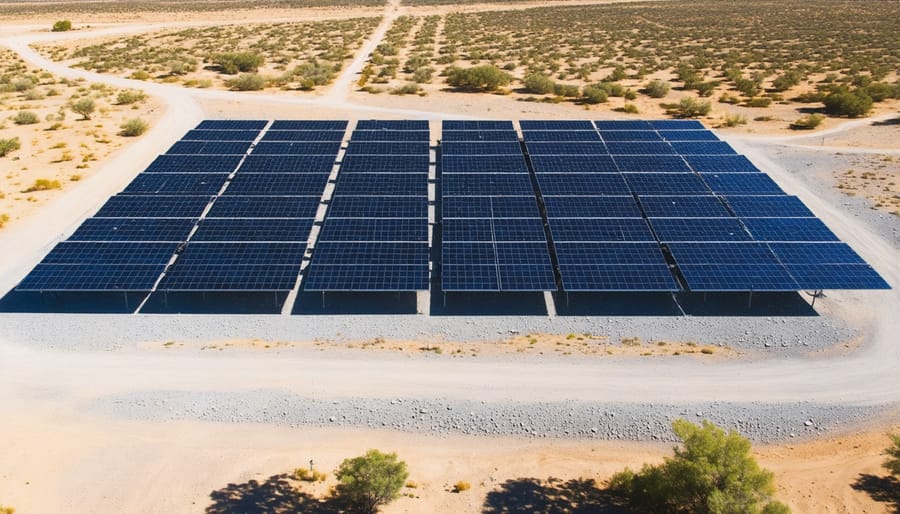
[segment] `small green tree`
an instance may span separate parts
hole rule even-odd
[[[493,65],[481,65],[468,68],[451,67],[446,71],[447,77],[447,83],[451,86],[458,89],[468,91],[495,91],[500,87],[509,84],[511,76],[507,73]]]
[[[28,111],[19,111],[13,118],[13,122],[18,125],[26,125],[35,124],[39,121],[38,117],[34,112]]]
[[[556,84],[550,77],[537,73],[532,73],[525,76],[523,80],[524,89],[529,93],[538,94],[550,94],[554,92]]]
[[[373,448],[362,456],[344,460],[335,473],[336,478],[340,481],[335,490],[335,497],[346,505],[352,512],[363,514],[376,514],[380,506],[395,499],[409,476],[405,462],[397,460],[396,453],[385,454]]]
[[[135,137],[143,134],[149,128],[149,124],[141,118],[132,118],[122,124],[120,134],[125,137]]]
[[[230,53],[223,53],[217,54],[212,57],[212,62],[220,66],[224,74],[236,74],[239,72],[256,72],[263,63],[265,58],[262,55],[250,52],[234,52]]]
[[[90,120],[96,108],[95,102],[90,97],[84,97],[72,104],[71,108],[73,112],[82,116],[82,120]]]
[[[266,84],[266,79],[257,73],[244,73],[232,80],[226,81],[226,85],[235,90],[240,91],[254,91],[263,89]]]
[[[873,103],[873,99],[863,92],[858,90],[853,92],[836,92],[828,95],[822,100],[824,101],[826,113],[838,116],[857,117],[866,115],[872,109]]]
[[[669,112],[675,116],[681,118],[692,118],[709,114],[711,110],[711,103],[708,101],[702,101],[693,97],[683,97]]]
[[[771,499],[775,491],[773,474],[760,468],[749,452],[751,443],[734,431],[727,432],[707,421],[698,426],[680,418],[672,423],[674,432],[683,442],[683,448],[675,447],[675,455],[657,466],[645,465],[639,473],[626,470],[613,476],[609,483],[610,488],[628,497],[631,507],[641,512],[651,512],[661,514],[785,514],[790,511],[786,506]]]
[[[587,104],[597,104],[607,102],[608,98],[607,92],[602,88],[592,85],[587,85],[582,88],[582,100]]]
[[[890,438],[892,442],[892,446],[888,447],[885,452],[888,457],[883,466],[893,475],[900,476],[900,434],[890,434]]]
[[[70,20],[59,20],[61,21],[56,21],[53,25],[51,30],[54,32],[62,32],[71,30],[72,24]]]
[[[4,157],[13,151],[20,149],[20,142],[18,138],[14,137],[15,138],[4,139],[0,139],[0,157]]]

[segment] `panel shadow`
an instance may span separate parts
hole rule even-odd
[[[283,305],[287,296],[287,292],[167,292],[159,291],[152,294],[140,313],[151,314],[280,314]]]
[[[668,293],[630,292],[600,292],[596,293],[579,292],[575,293],[555,293],[554,298],[557,314],[561,316],[610,316],[614,315],[629,316],[680,316],[681,312],[672,296]]]
[[[19,292],[12,290],[0,300],[0,312],[17,313],[47,313],[100,314],[125,314],[134,312],[146,296],[147,292]]]
[[[301,291],[294,305],[292,314],[316,315],[379,314],[417,314],[417,294],[413,292],[327,292]]]
[[[543,293],[537,292],[439,292],[431,295],[431,316],[455,316],[459,315],[482,316],[529,315],[544,316],[548,314]]]
[[[800,293],[796,292],[745,293],[680,293],[676,298],[686,314],[694,316],[793,316],[797,317],[816,316],[819,315]]]

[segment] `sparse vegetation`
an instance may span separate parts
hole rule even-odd
[[[96,109],[96,105],[93,99],[87,97],[83,97],[74,102],[71,107],[72,111],[82,116],[82,120],[90,120],[92,115]]]
[[[13,118],[13,122],[17,125],[29,125],[38,123],[39,119],[37,115],[33,112],[29,111],[19,111]]]
[[[447,70],[447,83],[451,86],[460,90],[467,91],[495,91],[502,86],[508,85],[511,80],[511,76],[502,70],[492,65],[481,65],[468,68],[462,68],[454,67]]]
[[[149,128],[149,124],[141,118],[132,118],[122,124],[120,134],[125,137],[134,137],[142,135]]]
[[[644,90],[649,97],[656,98],[662,98],[668,95],[670,91],[671,87],[669,83],[658,79],[650,82],[646,85]]]
[[[815,113],[802,116],[790,124],[790,128],[796,130],[810,130],[817,127],[825,120],[825,116]]]
[[[28,193],[32,192],[52,190],[61,188],[61,184],[59,180],[41,179],[36,179],[33,184],[33,185],[22,191],[24,193]]]
[[[0,228],[3,228],[10,218],[9,218],[8,214],[4,213],[0,215]],[[0,514],[4,514],[2,513],[4,512],[1,505],[0,507]]]
[[[257,72],[259,68],[264,62],[264,57],[258,53],[246,52],[232,52],[230,53],[220,53],[213,56],[210,60],[221,68],[222,72],[226,74],[233,75],[239,72]]]
[[[70,20],[60,20],[55,22],[51,28],[52,32],[63,32],[68,31],[72,29],[72,24]]]
[[[890,437],[892,444],[884,451],[888,458],[884,463],[884,467],[894,476],[900,477],[900,434],[890,434]]]
[[[143,91],[137,90],[121,90],[116,97],[116,105],[128,105],[143,101],[146,99],[146,95]]]
[[[471,484],[469,482],[463,481],[458,481],[458,482],[454,484],[453,489],[454,492],[459,493],[469,490],[471,488]]]
[[[5,157],[10,153],[16,150],[20,149],[21,146],[18,137],[13,137],[15,138],[0,139],[0,157]]]
[[[334,474],[340,483],[335,488],[335,498],[355,512],[363,514],[375,514],[381,506],[388,503],[397,497],[409,475],[404,461],[398,461],[396,453],[386,454],[372,448],[363,456],[344,460]]]
[[[711,103],[706,100],[700,100],[694,97],[687,96],[681,99],[678,104],[674,104],[668,107],[668,113],[678,118],[695,118],[701,116],[705,116],[709,114],[711,110]]]
[[[327,478],[327,474],[314,469],[300,468],[295,469],[293,474],[296,479],[307,482],[323,482]]]

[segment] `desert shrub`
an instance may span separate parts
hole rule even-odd
[[[825,116],[818,114],[810,114],[802,116],[790,124],[789,127],[794,130],[810,130],[819,126],[824,120]]]
[[[789,70],[773,80],[772,84],[772,88],[777,91],[784,91],[799,84],[802,78],[801,73],[795,70]]]
[[[34,183],[29,187],[22,192],[25,193],[40,191],[43,191],[61,188],[61,184],[59,180],[40,179],[36,179]]]
[[[10,153],[16,150],[20,149],[20,143],[19,138],[15,137],[14,138],[0,139],[0,157],[4,157]]]
[[[59,20],[54,23],[51,30],[54,32],[62,32],[71,30],[72,24],[70,20]]]
[[[747,107],[758,108],[763,108],[768,107],[772,104],[772,99],[767,97],[756,97],[748,100],[744,103]]]
[[[630,114],[639,114],[639,109],[636,104],[629,103],[625,103],[621,109],[621,113],[622,112]]]
[[[900,476],[900,435],[896,434],[890,434],[891,444],[885,451],[885,453],[889,458],[884,462],[884,466],[893,476]]]
[[[446,71],[448,84],[457,89],[467,91],[494,91],[503,86],[508,85],[512,77],[507,73],[493,65],[481,65],[468,68],[451,67]]]
[[[669,113],[680,118],[692,118],[709,114],[711,110],[711,105],[709,101],[702,101],[693,97],[683,97],[674,107],[668,110]]]
[[[30,101],[36,101],[44,99],[45,97],[44,93],[39,89],[34,88],[27,90],[23,96],[25,100]]]
[[[221,67],[223,73],[232,75],[241,72],[256,72],[260,66],[264,63],[264,58],[262,55],[250,52],[233,52],[229,53],[223,53],[215,54],[210,61]]]
[[[421,89],[417,84],[413,83],[408,83],[393,89],[390,92],[390,94],[395,95],[399,95],[416,94],[420,93]]]
[[[197,67],[197,62],[192,59],[174,59],[167,63],[170,75],[183,75],[195,71]]]
[[[226,83],[231,89],[239,91],[254,91],[263,89],[266,84],[265,78],[256,73],[243,73],[234,79],[226,82]]]
[[[630,89],[626,89],[626,90],[623,96],[626,100],[634,100],[637,98],[637,94],[634,90]]]
[[[454,492],[459,493],[469,490],[471,488],[471,484],[469,482],[463,481],[458,481],[454,486],[453,488]]]
[[[13,122],[18,125],[27,125],[34,124],[38,123],[39,119],[37,115],[33,112],[29,111],[19,111],[13,118]]]
[[[148,80],[150,78],[150,74],[147,72],[143,70],[138,70],[133,72],[130,76],[131,79],[145,81],[143,80]]]
[[[725,93],[723,93],[719,98],[719,103],[732,104],[732,105],[740,103],[739,97]]]
[[[857,117],[866,115],[872,108],[873,104],[873,99],[863,92],[857,90],[854,92],[842,92],[832,93],[826,96],[823,100],[824,101],[826,113],[837,116]]]
[[[419,83],[430,83],[433,77],[434,69],[428,66],[424,66],[416,69],[413,75],[414,82]]]
[[[118,93],[116,100],[117,105],[127,105],[142,101],[146,99],[146,95],[143,91],[137,90],[123,90]]]
[[[10,218],[9,218],[8,214],[2,213],[4,214],[0,214],[0,229],[8,222]],[[0,514],[13,514],[14,510],[10,508],[6,508],[0,505]]]
[[[715,89],[720,83],[716,81],[706,81],[704,82],[700,82],[695,85],[695,88],[700,96],[705,97],[711,96]]]
[[[605,90],[594,85],[589,85],[582,88],[582,102],[589,104],[596,104],[603,103],[608,101],[608,96]]]
[[[327,474],[314,469],[300,468],[295,469],[293,474],[295,478],[302,481],[311,482],[322,482],[327,478]]]
[[[133,118],[124,122],[121,126],[120,136],[129,137],[134,137],[139,136],[146,132],[149,127],[149,124],[141,118]]]
[[[72,111],[82,116],[82,120],[89,120],[94,112],[96,108],[95,102],[91,98],[85,97],[74,102],[71,106]]]
[[[36,81],[28,77],[21,77],[14,79],[9,83],[12,89],[17,92],[24,92],[34,88],[36,85]]]
[[[525,76],[523,80],[524,89],[527,92],[535,94],[550,94],[554,92],[556,84],[550,77],[537,73],[532,73]]]
[[[326,85],[333,80],[336,70],[336,66],[330,63],[313,59],[297,66],[282,76],[279,80],[280,83],[285,84],[295,82],[299,84],[299,88],[305,90],[310,90],[318,86]]]
[[[554,87],[554,94],[560,97],[573,98],[578,97],[580,92],[578,86],[570,84],[563,84],[557,83]]]
[[[900,97],[900,84],[895,85],[879,82],[868,84],[864,89],[865,93],[875,102],[880,102],[887,99]]]
[[[353,511],[365,514],[375,514],[380,506],[388,503],[397,497],[400,491],[409,475],[404,461],[398,461],[395,453],[386,454],[374,449],[362,456],[344,460],[334,474],[339,482],[334,491],[335,498],[340,502],[345,504]]]
[[[727,114],[723,119],[721,125],[725,127],[733,127],[746,124],[747,123],[747,119],[744,115],[740,114]]]

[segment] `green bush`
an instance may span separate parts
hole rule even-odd
[[[142,135],[149,128],[149,124],[141,118],[132,118],[122,124],[120,134],[125,137],[134,137]]]
[[[777,91],[784,91],[799,84],[803,76],[797,70],[790,70],[773,80],[772,85],[773,89]]]
[[[507,73],[493,65],[481,65],[468,68],[451,67],[446,71],[447,77],[447,83],[454,88],[465,91],[495,91],[499,88],[508,84],[511,80],[511,76]]]
[[[380,506],[388,503],[397,497],[409,475],[404,461],[398,461],[395,453],[386,454],[372,448],[363,456],[344,460],[334,474],[339,482],[335,489],[334,495],[338,501],[345,504],[351,511],[366,514],[375,514]]]
[[[332,81],[335,75],[336,70],[336,66],[330,63],[313,59],[297,66],[282,76],[279,80],[282,84],[297,82],[300,89],[307,90],[311,90],[318,86],[326,85]]]
[[[15,138],[4,139],[0,139],[0,157],[4,157],[13,151],[20,149],[20,142],[18,138],[14,137]]]
[[[709,101],[702,101],[693,97],[683,97],[678,104],[677,104],[667,112],[679,118],[691,118],[708,115],[711,110],[711,105]]]
[[[260,66],[264,63],[264,58],[262,55],[250,52],[233,52],[231,53],[225,53],[215,54],[211,59],[213,63],[221,67],[223,73],[232,75],[241,72],[256,72]]]
[[[23,191],[23,193],[27,193],[39,191],[43,191],[61,188],[61,184],[59,180],[40,179],[36,179],[33,185]]]
[[[254,73],[244,73],[232,80],[225,82],[231,89],[239,91],[254,91],[263,89],[266,84],[265,78],[258,74]]]
[[[51,30],[54,32],[63,32],[71,30],[72,24],[70,20],[59,20],[61,21],[56,21],[53,25]]]
[[[419,83],[427,83],[431,82],[434,73],[434,69],[428,66],[424,66],[416,69],[413,75],[414,82]]]
[[[729,114],[724,117],[722,121],[721,126],[726,127],[735,127],[741,125],[747,124],[747,119],[744,115],[740,114]]]
[[[825,116],[818,114],[810,114],[802,116],[790,124],[789,127],[794,130],[810,130],[819,126],[824,120]]]
[[[589,85],[582,88],[582,102],[589,104],[596,104],[603,103],[608,101],[608,96],[605,90],[594,85]]]
[[[37,115],[33,112],[29,111],[19,111],[13,118],[13,122],[18,125],[27,125],[34,124],[38,123],[39,119]]]
[[[81,115],[83,120],[89,120],[96,108],[95,102],[91,98],[85,97],[80,99],[73,103],[71,107],[72,111],[77,114]]]
[[[421,91],[421,87],[414,83],[408,83],[396,88],[391,90],[389,94],[396,95],[419,94]]]
[[[823,101],[827,113],[836,116],[845,116],[853,118],[863,116],[872,109],[873,103],[873,99],[860,90],[853,92],[844,92],[832,93],[826,96]]]
[[[868,84],[864,89],[865,94],[872,98],[873,102],[880,102],[887,99],[900,97],[900,84],[895,85],[879,82]]]
[[[772,99],[767,97],[756,97],[748,100],[744,104],[748,107],[755,108],[763,108],[768,107],[772,104]]]
[[[653,98],[662,98],[666,96],[670,91],[670,83],[657,79],[651,81],[645,85],[644,90],[645,94]]]
[[[884,462],[884,466],[893,476],[900,476],[900,435],[896,434],[890,434],[892,445],[886,449],[885,453],[889,458]]]
[[[123,90],[118,93],[116,101],[117,105],[127,105],[142,101],[146,99],[146,95],[143,91],[137,90]]]
[[[554,92],[556,85],[555,81],[550,77],[537,73],[532,73],[525,76],[523,83],[525,91],[534,94],[550,94]]]
[[[630,114],[639,114],[639,109],[636,104],[629,103],[625,103],[621,109],[621,113],[622,112]]]

